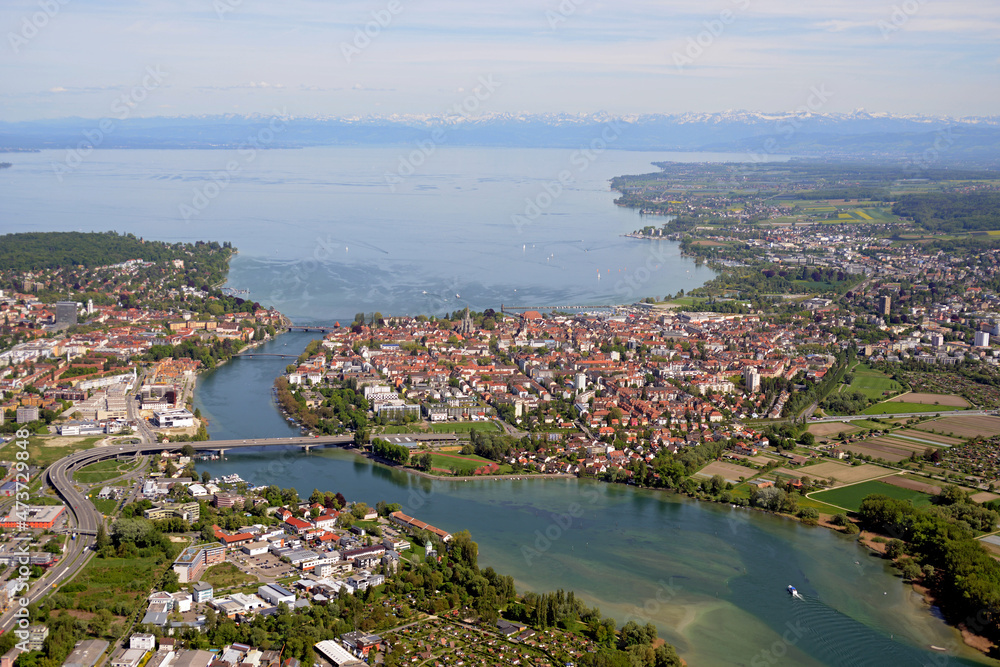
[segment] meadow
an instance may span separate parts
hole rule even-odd
[[[810,494],[810,497],[821,502],[840,507],[853,511],[857,511],[865,497],[872,494],[879,494],[901,500],[908,500],[918,507],[931,505],[931,497],[925,493],[915,490],[903,488],[879,481],[868,481],[852,485]]]

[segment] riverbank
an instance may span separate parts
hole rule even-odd
[[[557,479],[577,479],[577,475],[565,473],[553,474],[516,474],[494,475],[477,475],[469,476],[437,475],[398,464],[366,451],[360,450],[352,446],[346,446],[342,448],[375,463],[390,468],[403,471],[416,476],[441,481],[469,481],[492,480],[517,480],[550,478]]]

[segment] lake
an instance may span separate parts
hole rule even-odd
[[[241,251],[232,263],[229,284],[301,322],[348,320],[357,312],[444,314],[465,307],[604,305],[666,295],[700,285],[714,274],[679,254],[675,243],[637,241],[620,235],[662,221],[616,207],[607,181],[615,175],[650,172],[652,160],[704,161],[745,160],[745,155],[606,152],[590,157],[574,151],[438,147],[409,173],[401,176],[410,148],[326,148],[262,151],[95,151],[58,178],[52,164],[66,164],[64,151],[12,155],[13,168],[0,172],[0,219],[3,231],[115,230],[166,241],[229,240]],[[571,589],[616,618],[654,622],[691,665],[898,665],[993,664],[960,644],[957,633],[933,616],[883,563],[843,535],[748,510],[698,503],[670,494],[580,480],[432,481],[374,464],[339,449],[312,452],[266,450],[199,466],[215,474],[237,472],[253,483],[339,491],[352,500],[401,502],[408,512],[452,532],[468,528],[480,546],[480,562],[514,576],[521,590]],[[212,438],[282,437],[297,433],[277,412],[271,394],[272,380],[283,372],[286,360],[236,359],[201,377],[194,403],[209,420]],[[297,354],[315,334],[285,334],[261,350]],[[790,599],[785,588],[795,584],[805,599]],[[950,648],[949,656],[926,650],[932,644]]]
[[[453,148],[440,146],[406,177],[399,176],[399,163],[413,148],[325,148],[261,150],[251,156],[224,150],[108,150],[91,152],[76,168],[57,174],[53,164],[65,164],[65,151],[13,154],[14,167],[0,172],[0,215],[3,231],[116,230],[165,241],[230,240],[241,252],[232,262],[229,286],[251,290],[250,299],[276,306],[298,323],[351,319],[356,312],[441,315],[466,307],[597,305],[629,302],[700,286],[714,273],[681,256],[676,243],[641,241],[620,236],[646,225],[665,221],[614,206],[608,180],[617,175],[655,171],[651,161],[746,160],[747,155],[610,151],[589,155],[558,149]],[[386,173],[399,180],[387,184]]]

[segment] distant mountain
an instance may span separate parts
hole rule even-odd
[[[332,145],[403,145],[430,140],[441,145],[578,148],[590,146],[630,150],[724,151],[845,157],[915,159],[917,155],[931,150],[936,162],[969,161],[1000,162],[1000,117],[954,117],[871,113],[859,110],[849,113],[836,113],[727,111],[715,113],[658,114],[616,116],[609,114],[490,114],[471,117],[458,115],[414,115],[274,118],[260,115],[232,115],[106,119],[69,118],[23,122],[0,122],[0,149],[13,150],[77,147],[83,140],[104,148],[231,148],[255,144],[266,149]]]

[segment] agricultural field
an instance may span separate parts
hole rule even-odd
[[[908,428],[893,432],[893,436],[914,438],[941,446],[949,447],[961,444],[964,440],[937,434],[931,433],[913,428]],[[937,422],[925,422],[929,425]]]
[[[868,420],[854,420],[848,423],[860,429],[873,430],[883,430],[887,428],[886,424]]]
[[[930,445],[881,436],[843,445],[840,447],[854,453],[883,459],[894,463],[908,459],[915,453],[921,457]]]
[[[859,391],[870,399],[875,400],[902,391],[903,387],[880,371],[871,369],[866,364],[859,364],[849,372],[853,375],[852,382],[846,388]]]
[[[822,502],[853,511],[857,511],[865,497],[872,494],[880,494],[900,500],[909,500],[916,506],[929,506],[931,502],[931,497],[925,493],[910,489],[906,489],[883,482],[873,480],[839,488],[812,493],[810,497]]]
[[[967,408],[971,406],[968,401],[962,397],[952,394],[922,393],[916,393],[910,392],[888,400],[891,402],[903,402],[924,404]]]
[[[799,475],[808,476],[814,479],[825,479],[837,484],[851,484],[891,474],[884,468],[871,464],[864,464],[857,466],[832,461],[828,461],[816,465],[806,466],[799,470]]]
[[[808,427],[808,431],[818,438],[824,438],[829,439],[843,433],[853,433],[859,429],[850,423],[838,422],[829,422],[831,423],[813,424]]]
[[[755,470],[734,464],[716,461],[709,464],[696,473],[695,476],[707,478],[710,478],[717,474],[734,484],[740,483],[740,478],[748,479],[756,474]]]
[[[952,437],[960,438],[991,437],[1000,434],[1000,418],[988,416],[974,416],[957,418],[949,417],[922,423],[912,428],[922,431],[936,431]]]
[[[931,495],[938,495],[942,492],[940,487],[924,481],[913,479],[912,477],[903,475],[885,477],[882,481],[887,484],[901,488],[917,491]]]
[[[991,408],[1000,407],[1000,387],[989,384],[978,383],[958,373],[941,369],[932,373],[928,372],[905,370],[897,371],[898,376],[915,392],[946,394],[960,395],[975,405],[984,408]],[[998,370],[987,367],[983,371],[992,374],[1000,374]]]

